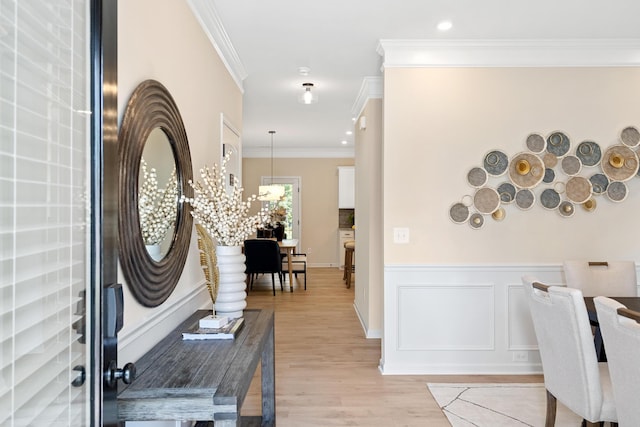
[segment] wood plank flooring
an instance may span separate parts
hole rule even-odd
[[[541,382],[541,376],[383,376],[378,368],[381,351],[380,339],[366,339],[354,308],[354,285],[348,290],[342,280],[342,271],[335,268],[309,268],[306,292],[303,287],[303,275],[295,280],[293,293],[289,292],[287,282],[284,293],[277,289],[276,297],[272,295],[270,274],[254,283],[254,289],[248,292],[248,308],[272,308],[275,312],[276,390],[276,405],[277,423],[278,427],[331,426],[364,426],[371,427],[386,426],[428,427],[450,426],[427,389],[426,382]],[[243,415],[260,415],[259,369],[243,406]]]

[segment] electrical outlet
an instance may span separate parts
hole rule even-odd
[[[404,244],[409,243],[409,228],[395,228],[394,227],[393,232],[394,243],[399,244]]]
[[[512,356],[514,362],[527,362],[528,360],[528,352],[526,351],[515,351]]]
[[[307,248],[306,254],[307,253],[309,256],[312,252],[312,248],[311,247]]]

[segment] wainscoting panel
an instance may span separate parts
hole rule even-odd
[[[494,350],[494,289],[492,285],[453,285],[447,286],[426,284],[421,286],[397,286],[398,321],[397,337],[398,351],[415,350],[419,351],[440,350]]]
[[[383,350],[380,367],[383,374],[520,374],[541,373],[541,366],[533,327],[521,284],[521,277],[529,273],[545,283],[563,285],[562,265],[471,265],[465,266],[385,266]]]

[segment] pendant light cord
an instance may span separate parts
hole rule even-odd
[[[273,145],[274,138],[274,134],[277,132],[272,130],[268,132],[271,134],[271,180],[270,184],[273,185],[273,173],[274,167],[273,169],[274,159],[274,143]]]

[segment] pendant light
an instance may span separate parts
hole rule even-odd
[[[280,185],[273,184],[273,168],[274,158],[273,154],[274,140],[274,134],[277,132],[272,130],[267,132],[271,135],[271,178],[270,185],[263,185],[259,186],[259,192],[258,199],[262,201],[278,201],[284,196],[285,190],[284,186]]]

